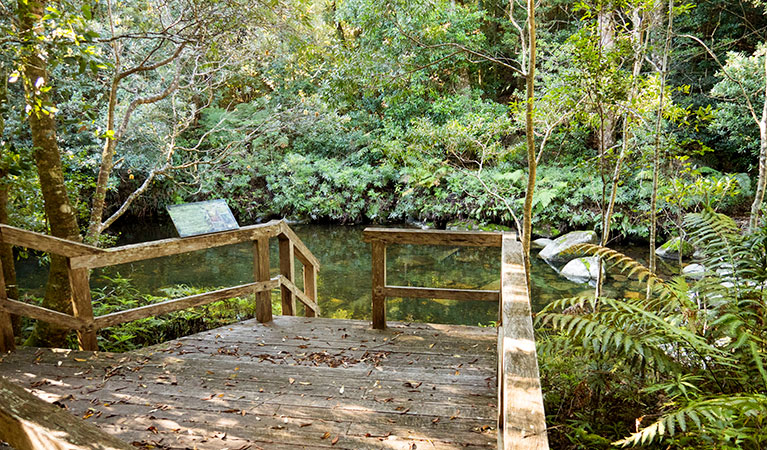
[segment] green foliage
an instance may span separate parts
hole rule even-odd
[[[702,280],[690,286],[682,277],[663,282],[638,263],[617,252],[596,246],[583,245],[577,250],[600,256],[609,267],[648,282],[652,294],[647,298],[576,298],[559,300],[548,305],[538,319],[538,324],[567,338],[548,338],[543,345],[547,352],[558,351],[565,355],[578,354],[590,361],[601,361],[611,366],[609,378],[614,382],[623,377],[639,377],[644,400],[624,399],[636,413],[637,422],[645,416],[654,418],[628,437],[618,440],[614,430],[601,429],[617,445],[628,446],[647,445],[656,441],[666,448],[685,448],[691,442],[696,442],[696,448],[762,448],[767,442],[767,430],[762,426],[767,415],[767,398],[763,393],[767,385],[767,372],[764,367],[766,326],[763,320],[767,302],[762,288],[767,267],[766,229],[744,237],[731,219],[708,208],[700,212],[688,215],[685,224],[693,243],[709,255],[704,263],[708,272]],[[631,418],[626,418],[622,434],[632,430]],[[593,426],[602,411],[595,411],[589,423]]]
[[[711,129],[719,135],[724,142],[742,154],[758,155],[760,142],[759,129],[756,122],[761,116],[761,112],[765,102],[764,93],[764,87],[766,82],[764,70],[765,44],[761,44],[750,57],[742,53],[732,52],[728,53],[724,69],[717,74],[720,80],[711,91],[712,95],[721,100],[711,123]]]
[[[138,320],[100,330],[98,337],[99,349],[103,351],[121,352],[133,350],[255,317],[255,303],[252,298],[236,298],[216,302],[203,306]],[[213,290],[208,288],[194,288],[182,285],[163,289],[167,297],[159,297],[140,294],[133,286],[132,281],[118,275],[111,277],[103,276],[109,287],[93,290],[94,314],[98,316],[157,303],[168,299],[197,294]]]

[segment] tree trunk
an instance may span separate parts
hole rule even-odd
[[[765,193],[765,189],[767,184],[767,54],[764,58],[763,77],[765,84],[765,95],[761,118],[758,123],[760,134],[759,170],[754,200],[751,207],[751,212],[749,220],[749,229],[754,232],[760,225],[761,221],[760,219],[761,209]]]
[[[106,138],[102,152],[101,162],[92,203],[91,213],[86,238],[86,242],[92,245],[97,245],[100,236],[103,230],[102,222],[108,184],[109,179],[114,165],[113,161],[118,137],[114,133],[115,112],[117,100],[118,81],[115,77],[111,85],[108,106],[107,131],[114,134]],[[119,59],[117,59],[118,68],[119,70]]]
[[[536,37],[534,0],[528,0],[529,53],[528,66],[526,73],[526,133],[528,160],[528,179],[524,205],[522,240],[528,295],[532,297],[530,247],[532,227],[532,209],[537,167],[534,127],[534,86],[536,55]]]
[[[33,44],[24,49],[21,62],[27,103],[31,110],[28,118],[33,145],[33,151],[44,201],[44,208],[49,225],[50,233],[54,236],[77,241],[81,240],[74,210],[71,205],[67,194],[59,150],[56,137],[56,125],[52,114],[45,106],[50,105],[48,95],[40,89],[48,85],[47,63],[41,56],[41,50]],[[71,295],[66,258],[51,254],[50,271],[43,302],[44,307],[67,313],[72,313]],[[26,42],[37,42],[34,30],[45,11],[45,0],[39,1],[18,2],[19,21]],[[39,320],[26,344],[36,346],[64,346],[67,330]]]
[[[612,221],[623,164],[629,150],[629,143],[632,137],[633,119],[629,110],[623,118],[623,140],[620,152],[614,167],[610,189],[610,195],[604,215],[602,225],[602,237],[600,245],[606,247],[609,241]],[[630,105],[637,94],[637,84],[645,54],[644,36],[641,17],[639,11],[639,7],[635,7],[631,14],[633,29],[631,39],[633,51],[633,59],[631,85],[626,103]],[[601,267],[602,263],[601,258],[599,264],[596,291],[597,298],[601,295],[604,278]]]
[[[2,244],[0,247],[0,262],[2,265],[5,284],[7,298],[18,299],[19,297],[12,246],[8,244]],[[9,196],[8,183],[4,178],[8,175],[0,172],[0,224],[7,224],[8,220],[7,205]],[[20,316],[12,315],[11,317],[14,330],[14,334],[18,335],[20,331]]]
[[[667,74],[668,60],[673,29],[673,0],[669,0],[668,7],[668,21],[662,57],[659,102],[655,126],[655,138],[653,154],[653,179],[650,212],[650,231],[649,268],[652,273],[656,273],[656,258],[655,254],[657,231],[657,200],[660,166],[660,152],[662,119],[665,96],[665,86]],[[649,298],[651,293],[651,286],[648,284],[646,296]]]
[[[3,244],[0,247],[0,263],[2,264],[6,293],[7,297],[15,299],[19,298],[12,247],[11,245]],[[5,167],[0,167],[0,224],[8,224],[8,217],[7,206],[9,198],[9,187],[8,172],[9,168]],[[0,136],[3,136],[5,123],[4,118],[10,112],[6,109],[7,97],[7,81],[8,75],[4,70],[0,69]],[[20,330],[20,316],[11,315],[14,330],[14,334],[18,334]]]
[[[615,16],[613,10],[604,10],[608,6],[604,6],[598,13],[598,21],[600,41],[600,46],[603,55],[607,52],[612,51],[615,47],[616,42],[615,33]],[[600,153],[603,154],[614,146],[616,142],[616,133],[617,119],[615,110],[607,104],[608,108],[602,110],[599,135],[600,141]]]

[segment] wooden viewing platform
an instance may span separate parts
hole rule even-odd
[[[372,328],[370,322],[319,318],[316,287],[320,263],[284,221],[275,221],[220,233],[102,249],[0,225],[0,242],[59,254],[67,258],[72,295],[72,315],[7,298],[0,269],[0,352],[0,374],[0,438],[21,450],[54,449],[64,450],[152,448],[167,449],[433,449],[486,448],[546,450],[548,445],[529,301],[523,269],[521,246],[514,234],[369,228],[363,234],[372,247]],[[101,316],[94,317],[88,280],[89,269],[249,241],[253,242],[254,282]],[[396,286],[386,283],[386,246],[398,244],[500,247],[502,288],[498,291]],[[98,329],[250,293],[255,299],[257,318],[125,354],[94,353]],[[499,302],[499,326],[495,328],[415,323],[386,322],[386,298],[396,296]],[[18,314],[70,328],[78,333],[80,351],[15,347],[9,314]],[[279,276],[269,278],[269,239],[279,240]],[[283,316],[272,318],[270,290],[280,289]],[[303,267],[303,288],[294,285],[296,260]],[[305,318],[295,317],[297,300],[305,306]]]
[[[496,448],[495,329],[447,325],[390,323],[386,331],[372,330],[368,322],[279,316],[266,326],[253,320],[172,341],[142,351],[118,354],[24,348],[5,356],[0,365],[0,375],[111,434],[139,448],[266,449],[332,448],[337,449],[416,449]]]

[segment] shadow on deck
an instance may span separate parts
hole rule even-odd
[[[123,354],[24,348],[1,357],[0,374],[48,401],[53,402],[138,448],[265,449],[331,448],[336,449],[423,449],[496,448],[497,386],[496,328],[392,322],[386,330],[372,330],[368,322],[280,316],[265,325],[253,320],[171,341],[154,347]]]

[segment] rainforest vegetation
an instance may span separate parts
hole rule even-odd
[[[0,222],[106,247],[116,240],[109,228],[117,221],[165,220],[167,205],[224,197],[242,225],[275,218],[341,224],[409,222],[439,228],[458,221],[481,227],[491,223],[519,230],[526,240],[585,229],[598,232],[600,246],[583,246],[579,250],[601,257],[609,270],[647,281],[647,295],[637,298],[581,297],[552,303],[537,317],[539,353],[551,441],[554,448],[609,448],[615,444],[654,448],[764,448],[767,438],[766,311],[767,227],[761,217],[767,170],[767,7],[762,0],[680,1],[672,0],[426,1],[316,0],[0,0]],[[607,248],[628,239],[652,249],[672,237],[681,237],[699,250],[707,271],[702,280],[658,278],[652,260],[647,268]],[[62,310],[70,308],[64,261],[52,256],[44,304]],[[27,341],[38,346],[62,344],[67,332],[39,324]],[[97,299],[105,312],[134,297],[124,279],[109,298]],[[13,286],[13,252],[2,248],[4,278]],[[173,323],[204,319],[192,312]],[[237,303],[223,309],[238,316]]]

